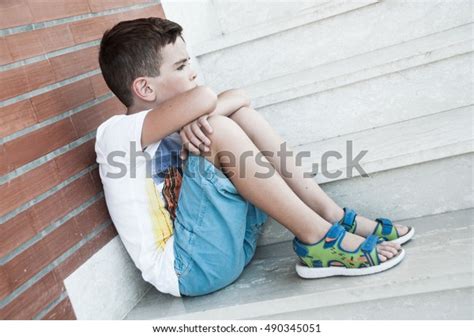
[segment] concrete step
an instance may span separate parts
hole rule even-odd
[[[309,156],[302,159],[302,165],[306,171],[314,174],[318,183],[325,183],[358,176],[365,173],[370,174],[462,154],[472,152],[474,145],[474,135],[471,127],[466,127],[472,123],[474,112],[474,105],[446,111],[392,124],[339,136],[299,146],[293,148],[294,153],[302,152]],[[338,159],[333,155],[331,159],[322,161],[323,156],[331,152],[338,152],[342,157]],[[350,161],[359,155],[363,158],[358,161],[363,170],[354,169],[355,163]],[[340,175],[321,174],[324,168],[328,173],[340,171]],[[352,151],[352,155],[348,152]]]
[[[411,309],[413,319],[426,318],[428,312],[432,312],[437,317],[453,319],[472,315],[472,305],[468,305],[468,301],[473,299],[472,293],[473,283],[473,224],[474,208],[402,221],[401,224],[416,226],[417,233],[416,237],[405,246],[407,257],[400,265],[383,273],[362,277],[307,280],[299,278],[295,271],[296,256],[292,250],[291,240],[258,248],[256,255],[237,281],[224,289],[205,296],[177,298],[160,293],[153,288],[142,299],[127,315],[125,319],[251,319],[276,317],[280,318],[304,316],[304,318],[320,319],[318,312],[323,312],[320,318],[341,318],[340,312],[344,318],[359,318],[365,311],[368,318],[399,319],[406,315],[405,307],[411,303],[418,305]],[[373,312],[384,303],[390,305],[389,316]],[[462,299],[458,307],[454,309],[445,303],[453,302],[450,293]],[[407,304],[399,306],[395,303],[403,301]],[[363,311],[356,311],[360,306]]]
[[[253,105],[258,108],[297,98],[345,86],[383,76],[393,75],[409,69],[425,66],[436,62],[472,52],[473,48],[472,32],[474,25],[470,23],[447,30],[371,51],[336,60],[282,76],[263,80],[244,88],[251,94]]]
[[[284,91],[268,96],[276,102],[256,109],[291,146],[296,146],[405,121],[460,108],[474,104],[472,76],[464,70],[471,68],[474,61],[474,53],[469,53],[441,59],[421,66],[416,66],[392,72],[379,71],[368,76],[372,69],[362,70],[360,74],[369,77],[359,77],[356,72],[350,81],[347,76],[342,83],[338,77],[320,81],[310,85]],[[299,94],[310,87],[303,97]],[[434,53],[425,58],[436,57]]]
[[[378,2],[370,1],[341,1],[336,5],[324,9],[325,15],[317,12],[273,22],[258,28],[253,27],[191,47],[192,54],[196,55],[206,83],[218,91],[234,87],[244,87],[266,80],[301,71],[333,62],[365,55],[409,41],[418,39],[464,25],[472,23],[468,2],[449,2],[443,1],[415,2],[382,1]],[[417,54],[416,48],[411,50],[413,56]],[[346,6],[355,6],[351,10]],[[387,53],[394,56],[398,53]]]
[[[359,213],[369,218],[387,217],[393,220],[402,220],[474,207],[473,172],[474,155],[471,148],[471,153],[410,165],[395,169],[370,174],[366,177],[361,176],[348,179],[343,179],[321,185],[324,191],[342,207],[346,206],[354,209]],[[265,225],[258,244],[263,246],[292,239],[293,235],[284,227],[270,217]]]
[[[474,317],[473,287],[465,287],[467,288],[445,290],[437,292],[433,292],[381,299],[307,310],[267,316],[257,319],[273,319],[271,320],[292,319],[299,320],[303,319],[312,320],[316,318],[320,320],[389,320],[393,319],[402,320],[446,320],[450,319],[461,320],[472,320]],[[449,307],[449,309],[438,309],[441,307]]]

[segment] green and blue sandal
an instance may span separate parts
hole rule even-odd
[[[377,250],[377,244],[383,241],[374,235],[370,235],[355,251],[347,251],[341,247],[341,243],[346,233],[345,229],[339,224],[334,224],[320,241],[313,244],[305,244],[295,237],[293,240],[293,248],[301,261],[296,266],[296,271],[301,278],[322,278],[334,276],[357,276],[378,273],[394,267],[402,261],[405,255],[405,251],[402,248],[397,255],[382,263],[379,258]]]
[[[400,236],[396,228],[393,224],[391,220],[386,218],[376,218],[375,220],[377,224],[372,234],[377,236],[385,241],[390,241],[401,245],[409,241],[414,235],[415,231],[414,227],[410,227],[406,234]],[[346,231],[355,234],[357,223],[355,219],[358,214],[352,209],[344,207],[344,215],[342,219],[336,223],[342,225]]]

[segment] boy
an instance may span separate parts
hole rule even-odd
[[[296,267],[300,277],[315,278],[336,275],[355,275],[373,273],[392,267],[403,259],[404,253],[399,244],[411,238],[414,229],[394,225],[387,219],[368,220],[347,208],[342,209],[322,191],[313,179],[303,179],[303,171],[291,158],[285,163],[288,174],[281,174],[281,163],[273,155],[284,141],[275,132],[261,115],[250,107],[249,99],[242,90],[232,89],[217,95],[209,88],[195,84],[196,73],[190,66],[181,26],[171,21],[157,18],[145,18],[120,23],[104,34],[100,47],[99,60],[102,73],[108,86],[127,108],[126,115],[113,116],[98,127],[96,141],[96,151],[108,209],[125,247],[144,278],[162,292],[178,296],[196,296],[214,292],[234,282],[254,255],[258,236],[269,214],[294,234],[294,249],[301,261]]]

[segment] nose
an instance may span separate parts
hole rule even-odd
[[[192,69],[190,78],[192,82],[193,81],[196,79],[197,75],[196,71],[193,69]]]

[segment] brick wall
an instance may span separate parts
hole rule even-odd
[[[76,319],[62,281],[117,234],[107,211],[95,159],[94,142],[96,126],[112,115],[124,113],[125,109],[107,88],[98,68],[98,45],[103,32],[119,21],[141,17],[164,16],[159,0],[1,0],[0,5],[0,247],[0,319]]]

